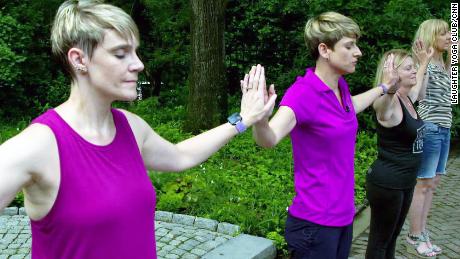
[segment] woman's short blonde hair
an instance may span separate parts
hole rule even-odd
[[[71,48],[76,47],[81,49],[91,58],[95,47],[103,41],[106,30],[113,30],[120,34],[120,36],[126,39],[130,39],[133,37],[139,41],[139,34],[138,29],[132,18],[125,12],[121,9],[112,5],[105,4],[100,0],[66,0],[59,8],[56,14],[52,28],[51,35],[52,53],[63,65],[73,78],[76,76],[67,58],[67,53]]]
[[[396,70],[403,62],[404,62],[406,58],[410,57],[411,59],[411,55],[408,51],[401,49],[394,49],[384,53],[382,57],[380,58],[375,77],[374,83],[374,87],[378,86],[382,81],[383,74],[384,64],[389,55],[392,54],[394,55],[394,66]]]
[[[315,60],[319,57],[318,45],[321,43],[325,43],[329,48],[333,48],[336,43],[345,36],[358,39],[361,35],[360,29],[356,22],[350,18],[335,12],[326,12],[310,19],[306,24],[304,32],[304,37],[307,48],[309,49],[312,56]]]

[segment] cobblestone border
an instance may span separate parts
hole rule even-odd
[[[238,235],[240,232],[240,226],[224,222],[219,222],[215,220],[182,214],[175,214],[171,212],[161,211],[155,211],[155,221],[161,221],[171,223],[179,224],[188,226],[192,226],[196,228],[204,229],[227,235],[234,236]],[[19,208],[17,207],[8,207],[0,212],[0,216],[5,215],[9,216],[20,215],[27,216],[27,214],[24,207]]]
[[[156,211],[155,216],[155,221],[160,221],[185,225],[208,230],[227,235],[234,236],[238,235],[240,232],[240,226],[224,222],[219,222],[215,220],[182,214],[175,214],[171,212],[161,211]]]
[[[1,211],[0,212],[0,216],[5,215],[9,216],[20,215],[27,216],[27,214],[24,207],[19,208],[17,207],[8,207]]]

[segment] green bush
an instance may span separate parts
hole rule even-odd
[[[291,144],[289,138],[284,139],[275,149],[264,149],[257,146],[253,141],[251,131],[236,137],[221,150],[204,163],[183,173],[168,173],[148,172],[157,191],[157,209],[162,210],[199,216],[237,224],[241,226],[243,232],[266,237],[274,240],[280,255],[287,255],[286,244],[283,238],[283,234],[286,217],[286,209],[290,204],[294,195]],[[146,120],[158,134],[172,142],[176,143],[192,136],[180,129],[185,114],[183,106],[173,107],[162,107],[157,98],[149,98],[142,101],[130,103],[118,103],[117,107],[125,108],[137,114]],[[369,166],[376,157],[376,138],[374,134],[365,132],[360,132],[357,137],[356,153],[355,157],[356,203],[361,204],[365,196],[364,187],[364,176]],[[0,123],[0,143],[13,136],[28,125],[28,120],[15,123]],[[22,206],[24,197],[20,193],[11,205]],[[237,103],[238,96],[233,96],[233,103]]]
[[[23,130],[29,124],[27,120],[20,121],[15,123],[11,122],[7,122],[3,121],[0,118],[0,145],[7,140],[13,137]],[[16,197],[10,205],[11,206],[22,207],[24,202],[24,197],[22,192],[21,192],[16,195]]]
[[[366,174],[370,166],[377,157],[377,135],[373,133],[365,132],[360,132],[357,137],[357,140],[355,152],[355,203],[358,205],[362,204],[366,197],[365,188],[365,180]]]
[[[266,237],[274,240],[278,248],[280,255],[286,254],[286,245],[282,239],[286,217],[286,209],[289,205],[294,195],[291,146],[289,138],[284,139],[275,149],[264,149],[257,146],[252,139],[252,134],[248,132],[235,138],[216,154],[204,163],[183,173],[165,173],[151,172],[150,176],[157,192],[157,209],[205,217],[240,225],[243,232]],[[169,118],[163,117],[164,121],[160,121],[158,116],[164,116],[158,102],[155,98],[151,98],[125,107],[149,121],[157,133],[175,143],[191,136],[180,130],[181,122],[175,118],[182,118],[183,107],[179,107]],[[356,153],[355,157],[356,203],[361,204],[365,196],[364,183],[364,177],[370,165],[376,157],[376,138],[374,134],[365,132],[360,132],[357,137]],[[151,105],[144,105],[147,101]]]

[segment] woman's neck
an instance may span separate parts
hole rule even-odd
[[[330,88],[334,91],[338,89],[338,81],[339,79],[342,75],[337,72],[329,63],[329,62],[321,58],[320,57],[316,63],[315,74]]]
[[[397,91],[397,93],[399,96],[404,98],[407,97],[410,91],[411,90],[407,87],[400,87]]]
[[[100,131],[106,131],[113,127],[113,120],[111,112],[111,102],[99,97],[99,95],[93,91],[88,90],[89,88],[74,84],[72,84],[70,96],[67,101],[56,108],[59,114],[63,116],[69,123],[73,124],[72,126]]]
[[[443,56],[443,52],[437,51],[435,51],[431,60],[431,63],[438,65],[444,68],[444,63]]]

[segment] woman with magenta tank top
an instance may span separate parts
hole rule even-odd
[[[414,47],[414,56],[421,62],[418,71],[409,52],[397,49],[386,52],[380,60],[376,73],[375,84],[381,82],[385,70],[393,70],[399,78],[397,85],[398,90],[378,98],[373,104],[378,122],[377,131],[378,156],[368,171],[366,178],[366,190],[371,210],[370,229],[366,254],[366,258],[373,259],[395,258],[395,248],[398,235],[399,235],[409,209],[416,180],[417,171],[420,165],[423,149],[424,124],[420,117],[417,113],[413,104],[418,98],[421,91],[423,78],[429,61],[434,53],[433,49],[427,51],[419,40]],[[424,256],[432,256],[436,254],[431,251],[425,251]],[[389,57],[394,59],[393,65],[389,64]]]
[[[262,66],[253,67],[241,83],[242,90],[241,113],[229,116],[229,122],[177,144],[173,144],[162,138],[141,118],[127,111],[110,108],[115,100],[130,101],[135,100],[138,75],[144,68],[136,53],[139,43],[138,29],[130,16],[119,8],[93,0],[69,1],[61,5],[56,15],[51,34],[52,51],[71,77],[71,93],[67,101],[36,118],[29,127],[0,146],[0,211],[9,204],[19,190],[23,189],[25,196],[25,208],[31,220],[32,238],[32,259],[99,259],[103,258],[118,259],[147,259],[156,258],[156,251],[154,231],[155,191],[147,174],[147,169],[162,171],[181,171],[200,164],[224,145],[233,137],[265,116],[274,106],[276,95],[265,104],[264,96],[265,76]]]
[[[274,117],[269,121],[270,111],[265,118],[254,125],[253,132],[256,142],[263,147],[273,147],[290,132],[294,163],[294,185],[296,194],[288,211],[285,233],[285,237],[293,258],[348,258],[352,237],[352,223],[354,215],[354,150],[358,126],[356,114],[364,110],[380,96],[393,89],[396,80],[391,73],[379,86],[359,95],[351,96],[348,86],[343,76],[354,72],[358,59],[362,56],[357,44],[360,33],[359,26],[351,19],[335,12],[327,12],[309,20],[305,27],[305,40],[312,56],[316,61],[316,67],[307,68],[305,75],[299,76],[286,92]],[[274,94],[274,90],[270,87],[268,95]]]

